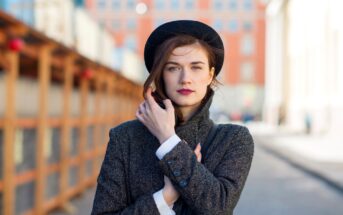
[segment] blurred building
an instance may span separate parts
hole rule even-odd
[[[45,34],[49,37],[63,44],[68,47],[74,48],[84,56],[90,59],[112,68],[114,63],[115,41],[111,34],[87,13],[82,6],[82,1],[78,0],[1,0],[0,9],[4,10],[32,27]]]
[[[343,26],[341,8],[343,8],[343,2],[336,0],[299,0],[295,1],[283,0],[271,0],[267,6],[266,65],[266,94],[264,114],[264,119],[271,124],[284,124],[290,128],[298,130],[307,130],[314,133],[339,134],[343,125]]]
[[[33,26],[34,22],[34,11],[33,9],[35,0],[0,0],[0,9],[4,10],[29,25]]]
[[[84,5],[97,20],[113,32],[113,35],[119,46],[127,47],[143,56],[144,46],[147,38],[153,29],[165,22],[177,19],[193,19],[202,21],[214,27],[221,35],[226,48],[226,55],[224,68],[219,77],[220,82],[224,84],[215,102],[228,113],[237,113],[239,116],[244,110],[252,114],[257,115],[261,113],[262,107],[264,80],[264,28],[265,24],[264,17],[264,8],[262,3],[258,0],[156,0],[84,0]]]

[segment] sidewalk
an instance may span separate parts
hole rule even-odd
[[[307,135],[299,133],[295,133],[288,130],[282,130],[261,124],[251,124],[247,126],[253,135],[257,146],[259,146],[295,167],[321,180],[339,192],[343,194],[343,140],[339,137],[320,135]]]

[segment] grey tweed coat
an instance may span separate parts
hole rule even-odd
[[[209,108],[212,101],[212,96],[193,117],[185,124],[176,127],[176,133],[183,140],[160,160],[154,155],[160,145],[158,140],[153,136],[143,124],[136,120],[126,122],[110,130],[110,139],[98,179],[98,183],[93,205],[92,214],[158,215],[159,213],[153,198],[153,193],[163,188],[164,184],[163,175],[168,176],[180,194],[179,198],[174,204],[173,209],[176,214],[225,215],[231,214],[238,201],[251,165],[254,149],[253,139],[246,127],[230,124],[219,125],[217,132],[206,154],[202,156],[202,163],[197,162],[196,157],[193,151],[196,145],[205,141],[213,123],[209,118]]]

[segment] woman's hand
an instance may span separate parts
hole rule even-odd
[[[201,162],[202,157],[201,150],[201,145],[202,144],[198,143],[194,151],[195,154],[198,162]]]
[[[168,177],[164,176],[164,182],[165,184],[163,190],[163,196],[166,202],[169,206],[173,204],[178,199],[180,195],[178,191],[176,190]],[[201,154],[201,147],[200,142],[195,149],[194,152],[196,156],[198,162],[201,162],[202,155]]]
[[[175,124],[175,120],[174,107],[169,99],[164,100],[163,102],[166,108],[166,109],[161,108],[157,103],[151,94],[153,89],[149,88],[146,94],[146,98],[143,103],[141,103],[136,113],[137,119],[145,125],[154,136],[158,139],[161,144],[165,141],[170,137],[176,133],[174,128]]]
[[[174,187],[170,180],[167,176],[164,176],[164,182],[165,184],[162,192],[163,194],[164,199],[169,206],[173,204],[176,202],[180,195],[179,193]]]

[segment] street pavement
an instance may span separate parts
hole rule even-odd
[[[283,160],[293,166],[326,183],[343,194],[343,142],[340,134],[305,134],[301,132],[292,130],[285,128],[271,127],[261,124],[256,123],[248,125],[249,128],[254,137],[254,140],[263,148],[271,154]]]
[[[255,148],[255,154],[251,170],[245,187],[242,193],[241,198],[233,214],[242,215],[343,215],[343,194],[338,191],[321,180],[307,173],[274,155],[264,148],[257,142]]]

